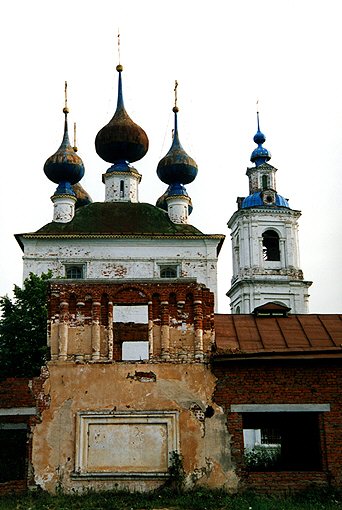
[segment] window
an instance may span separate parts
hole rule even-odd
[[[262,175],[262,189],[264,190],[268,188],[268,179],[266,175]]]
[[[84,277],[84,269],[83,265],[71,265],[65,267],[66,277],[66,278],[71,279],[83,279]]]
[[[177,278],[178,274],[178,266],[172,266],[174,265],[170,266],[161,266],[160,269],[160,277],[163,278]]]
[[[15,480],[23,480],[27,476],[26,471],[27,445],[27,428],[26,424],[18,423],[0,423],[0,483]]]
[[[319,422],[319,412],[251,412],[243,414],[244,457],[246,468],[252,471],[312,471],[321,469]]]
[[[280,256],[279,235],[273,230],[268,230],[263,233],[262,237],[263,253],[263,259],[266,261],[280,261]]]
[[[119,359],[123,361],[144,360],[149,359],[148,324],[148,305],[136,305],[115,305],[113,312],[113,329],[115,342],[119,345],[121,345],[121,355]]]
[[[130,361],[137,360],[149,360],[149,345],[148,341],[132,341],[134,342],[127,341],[122,342],[122,360]]]
[[[123,198],[124,196],[124,180],[120,180],[120,198]]]

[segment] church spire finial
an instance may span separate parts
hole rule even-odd
[[[264,163],[265,163],[271,159],[271,155],[269,151],[261,145],[266,141],[265,135],[261,132],[260,128],[259,105],[259,100],[257,100],[257,131],[252,140],[259,146],[252,152],[250,159],[257,167]]]
[[[66,117],[69,112],[68,106],[67,103],[67,81],[65,81],[64,92],[64,105],[63,112],[65,115]]]
[[[77,152],[78,150],[76,142],[76,122],[74,122],[74,133],[73,148],[74,152]]]
[[[120,48],[120,30],[118,27],[117,42],[118,59],[118,65],[121,65],[121,61]]]
[[[177,106],[178,95],[177,94],[178,82],[176,79],[175,81],[174,94],[175,98],[173,110],[174,112],[178,112],[179,110]]]
[[[256,109],[257,116],[257,131],[260,131],[259,115],[259,99],[258,98],[256,104],[257,110]]]

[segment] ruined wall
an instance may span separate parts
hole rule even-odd
[[[76,281],[70,284],[57,281],[51,283],[49,305],[51,360],[104,361],[121,360],[122,342],[129,340],[133,341],[146,340],[149,346],[149,359],[154,359],[188,361],[208,359],[213,345],[214,296],[206,287],[195,283],[179,284],[149,282],[143,283],[100,283],[84,281]],[[117,323],[115,308],[122,305],[147,306],[147,324],[123,324],[120,319]]]
[[[285,361],[273,360],[265,361],[259,360],[240,362],[215,362],[212,367],[213,372],[218,379],[214,397],[215,402],[226,410],[228,419],[227,423],[232,439],[231,447],[233,463],[240,481],[240,489],[248,488],[265,493],[285,492],[305,489],[313,484],[342,487],[342,407],[341,403],[342,369],[341,360],[333,360],[315,359],[307,360],[303,359],[293,361],[289,360]],[[232,405],[261,404],[262,405],[279,404],[292,405],[313,406],[328,405],[330,410],[317,413],[319,418],[317,443],[319,443],[321,465],[319,469],[315,468],[303,470],[249,471],[244,461],[243,420],[244,412],[232,412]]]
[[[59,486],[65,490],[102,489],[126,487],[132,490],[149,490],[165,483],[173,452],[179,452],[183,458],[188,486],[196,483],[216,487],[236,488],[236,478],[231,468],[229,436],[226,426],[226,418],[221,408],[211,401],[216,381],[207,364],[214,342],[213,318],[214,296],[207,288],[196,283],[145,282],[129,283],[76,281],[66,282],[56,280],[50,283],[49,310],[49,338],[51,350],[51,360],[48,365],[49,376],[42,392],[49,400],[49,406],[43,411],[41,421],[33,430],[32,462],[36,484],[53,493]],[[122,346],[126,340],[138,343],[144,335],[149,347],[147,359],[139,362],[126,362],[122,360]],[[139,313],[139,306],[147,310],[146,323],[142,323],[144,315]],[[128,321],[130,304],[134,313]]]
[[[7,378],[0,381],[0,495],[15,492],[25,491],[33,483],[31,457],[32,438],[31,429],[39,420],[40,413],[45,409],[47,403],[42,390],[46,375],[43,371],[41,376],[33,379],[23,378]],[[37,400],[36,395],[41,395]]]
[[[60,485],[64,490],[80,490],[91,487],[98,490],[124,486],[133,490],[150,490],[163,483],[168,469],[170,454],[177,449],[182,454],[188,484],[196,483],[216,487],[236,488],[236,478],[231,466],[229,439],[225,415],[221,408],[211,401],[216,382],[208,367],[201,363],[153,363],[149,362],[133,363],[79,363],[58,361],[49,363],[49,376],[43,390],[50,398],[50,406],[42,413],[42,421],[34,427],[32,458],[35,480],[42,488],[52,492]]]

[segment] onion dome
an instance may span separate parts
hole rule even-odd
[[[67,116],[69,112],[67,106],[65,106],[63,112],[65,116],[64,127],[64,133],[62,142],[57,152],[47,159],[44,165],[44,171],[46,175],[50,180],[58,185],[55,195],[66,194],[75,195],[71,185],[75,184],[81,180],[84,174],[84,166],[81,158],[76,153],[70,143],[68,133],[68,125]]]
[[[269,151],[261,145],[266,141],[265,135],[260,131],[259,120],[259,112],[257,112],[257,131],[254,136],[253,140],[258,146],[252,153],[250,159],[257,167],[271,159],[271,155]]]
[[[119,64],[116,68],[119,74],[117,107],[114,115],[110,122],[97,133],[95,141],[95,146],[97,154],[104,160],[115,165],[115,170],[122,171],[127,170],[127,163],[133,162],[141,159],[147,152],[149,143],[148,138],[145,132],[141,127],[134,123],[127,113],[124,107],[122,88],[122,80],[121,75],[123,67]]]
[[[247,197],[242,201],[241,208],[243,209],[251,207],[256,207],[265,206],[265,203],[261,192],[255,192]],[[273,205],[274,206],[290,208],[288,201],[282,196],[277,193],[276,193],[274,198],[274,202],[275,203],[267,205],[269,206]]]
[[[77,200],[75,204],[75,209],[79,209],[78,208],[89,204],[93,202],[92,198],[90,196],[86,191],[81,185],[80,183],[77,183],[72,186],[73,190]]]
[[[184,150],[179,140],[177,122],[178,106],[173,106],[174,118],[174,134],[172,144],[170,149],[164,158],[162,158],[157,167],[157,174],[160,179],[168,185],[178,183],[187,184],[192,182],[196,177],[198,172],[198,168],[196,163]]]

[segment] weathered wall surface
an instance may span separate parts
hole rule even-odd
[[[65,277],[65,264],[85,264],[85,277],[91,279],[153,279],[160,278],[160,267],[164,265],[174,265],[178,267],[178,274],[180,278],[194,278],[208,287],[217,296],[217,240],[156,240],[155,245],[151,247],[151,240],[128,239],[92,240],[91,247],[87,239],[82,240],[71,239],[62,243],[58,240],[49,239],[45,240],[26,240],[24,260],[24,278],[28,277],[30,272],[38,274],[52,270],[54,277]]]
[[[153,423],[157,423],[157,435],[163,443],[163,414],[177,416],[166,434],[173,434],[170,444],[173,449],[179,443],[179,450],[183,457],[188,483],[235,489],[237,480],[232,468],[230,452],[230,439],[226,424],[226,417],[222,409],[212,401],[216,380],[207,365],[194,363],[92,363],[82,364],[58,361],[49,363],[49,377],[44,384],[44,392],[49,395],[50,404],[42,414],[42,421],[35,426],[33,433],[32,461],[36,483],[46,490],[53,492],[59,485],[68,491],[88,488],[105,489],[121,486],[137,490],[149,490],[163,483],[167,468],[164,458],[159,466],[158,451],[165,453],[164,447],[154,447],[154,434]],[[125,427],[118,428],[123,444],[119,454],[126,450],[135,463],[133,472],[129,465],[122,477],[113,472],[118,466],[106,466],[104,476],[100,472],[89,474],[93,470],[91,463],[82,467],[82,442],[92,449],[95,443],[98,455],[95,468],[103,462],[115,462],[115,454],[108,451],[105,423],[109,423],[108,434],[115,433],[115,419],[125,417],[128,412],[134,420],[138,416],[139,427],[128,419],[125,433]],[[135,458],[142,454],[141,448],[146,448],[146,456],[152,455],[151,460],[157,467],[158,475],[146,477],[146,471],[143,465],[139,472],[139,463]],[[79,439],[83,433],[78,424],[90,412],[90,424],[86,432],[90,434],[89,444],[87,438]],[[138,437],[145,423],[148,433],[142,442]],[[96,418],[102,419],[100,427],[96,428]],[[139,421],[139,413],[149,416]]]
[[[1,467],[0,478],[0,495],[15,492],[25,491],[29,485],[33,484],[32,475],[32,467],[30,461],[31,455],[32,437],[30,433],[31,428],[39,419],[39,414],[46,406],[45,396],[41,390],[45,379],[45,374],[43,370],[42,376],[33,379],[23,378],[8,378],[0,381],[0,460]],[[35,397],[39,394],[39,398]]]
[[[120,282],[100,283],[83,280],[67,283],[58,280],[51,283],[49,305],[51,359],[84,361],[82,360],[122,360],[121,351],[123,341],[148,341],[150,359],[188,361],[208,359],[213,345],[214,295],[202,285],[192,282],[174,285],[170,282],[118,283]],[[146,308],[147,324],[126,323],[116,322],[116,308],[123,305],[134,308],[141,306]]]
[[[310,360],[301,359],[296,361],[261,361],[214,363],[213,372],[218,379],[214,398],[216,403],[224,408],[227,413],[228,428],[232,438],[232,456],[237,475],[240,479],[239,489],[249,487],[256,491],[272,493],[303,490],[312,484],[342,486],[342,407],[341,403],[342,369],[340,360],[326,360],[322,359]],[[251,472],[245,468],[243,456],[244,449],[243,438],[243,413],[231,412],[231,406],[236,404],[309,404],[313,405],[330,404],[330,412],[320,413],[319,428],[319,438],[322,465],[320,470]]]

